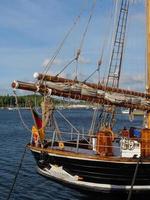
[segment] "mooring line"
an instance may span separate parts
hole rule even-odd
[[[132,180],[131,186],[128,196],[127,200],[130,200],[132,195],[133,188],[137,174],[139,165],[140,160],[141,162],[141,158],[140,156],[137,162],[136,166]]]
[[[20,161],[20,164],[19,164],[17,172],[16,172],[14,180],[9,193],[7,199],[8,200],[9,200],[14,189],[15,184],[18,176],[21,168],[22,166],[23,161],[25,156],[26,150],[26,145]]]

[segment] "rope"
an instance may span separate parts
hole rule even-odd
[[[56,121],[55,116],[53,116],[53,119],[55,127],[55,131],[57,135],[57,138],[58,136],[59,140],[62,140],[61,134],[61,130],[60,132],[57,122],[57,119]]]
[[[77,132],[76,134],[79,136],[81,135],[78,129],[65,117],[60,111],[56,110],[63,119]],[[83,138],[89,143],[89,142],[84,136]]]
[[[100,57],[98,61],[97,67],[98,77],[98,83],[100,83],[100,77],[101,79],[100,74],[100,67],[102,64],[103,60],[104,52],[106,49],[106,45],[110,46],[107,44],[108,38],[109,37],[107,33],[111,32],[109,30],[111,26],[112,15],[113,11],[111,11],[110,14],[109,20],[107,26],[106,25],[105,35],[104,33],[105,37],[103,42],[102,49],[100,51]]]
[[[100,51],[100,54],[99,59],[97,63],[97,68],[83,81],[85,82],[91,78],[97,71],[98,73],[98,85],[100,82],[100,68],[102,64],[103,61],[104,51],[106,49],[105,47],[107,43],[108,37],[107,33],[111,32],[109,31],[111,23],[112,18],[112,14],[113,12],[114,11],[110,12],[110,17],[109,17],[110,19],[107,24],[105,32],[104,36],[105,34],[105,36],[102,47]]]
[[[76,58],[73,58],[69,63],[65,65],[63,69],[56,75],[56,77],[60,75],[66,68],[76,60]]]
[[[94,11],[95,5],[96,7],[96,1],[98,0],[94,0],[92,5],[90,13],[87,24],[85,28],[85,30],[82,36],[79,49],[77,51],[76,55],[76,59],[75,74],[75,80],[77,80],[77,76],[78,66],[78,60],[80,56],[81,52],[81,50],[83,47],[84,42],[86,35],[88,31],[89,25],[91,21]]]
[[[84,40],[88,30],[89,26],[90,23],[93,15],[96,4],[96,1],[98,0],[94,0],[93,4],[91,8],[91,12],[89,18],[84,32],[80,43],[80,47],[78,51],[78,57],[76,58],[78,58],[81,52],[81,50],[83,46]]]
[[[137,174],[139,165],[140,160],[141,162],[141,158],[140,156],[137,162],[136,166],[132,180],[131,186],[128,196],[127,200],[130,200],[132,195],[133,188]]]
[[[83,82],[86,83],[88,79],[89,80],[99,69],[97,69],[99,68],[95,69],[95,71],[90,74]]]
[[[99,59],[97,65],[97,70],[95,72],[97,71],[98,73],[98,85],[100,82],[100,77],[101,79],[100,74],[100,66],[101,66],[103,61],[104,51],[106,51],[106,45],[110,46],[106,43],[109,43],[107,42],[108,40],[108,36],[109,38],[108,34],[110,31],[109,30],[111,26],[112,23],[111,23],[113,16],[112,18],[113,12],[113,8],[112,11],[109,11],[110,13],[109,19],[107,24],[104,36],[105,36],[103,42],[102,47],[100,51],[100,54]]]
[[[91,126],[89,130],[89,134],[87,135],[93,135],[94,134],[94,130],[97,117],[98,113],[98,109],[99,108],[95,109],[93,114]]]
[[[42,114],[42,111],[40,112],[37,105],[37,97],[36,99],[37,96],[35,91],[34,93],[34,108],[39,116],[43,115]]]
[[[21,158],[20,163],[18,167],[18,169],[15,175],[15,176],[12,186],[8,195],[7,200],[9,200],[14,189],[15,184],[18,176],[21,168],[22,166],[23,161],[25,156],[26,150],[26,146],[23,153],[23,154]]]
[[[77,130],[77,128],[73,125],[72,124],[60,111],[56,110],[63,119],[77,132],[77,134],[80,134],[79,130]]]
[[[19,108],[17,94],[16,96],[16,92],[14,89],[13,92],[14,94],[17,107],[17,110],[19,114],[20,119],[22,123],[26,130],[30,132],[31,134],[32,132],[25,123],[23,119]]]
[[[107,37],[110,38],[106,40],[108,40],[107,45],[109,47],[110,51],[111,53],[112,52],[113,46],[113,42],[115,35],[115,31],[117,24],[117,19],[119,7],[119,3],[120,3],[119,1],[115,1],[114,7],[112,9],[111,13],[110,17],[111,15],[110,23],[110,30],[107,31],[111,34]],[[105,66],[104,70],[102,83],[105,84],[106,80],[107,72],[108,68],[106,67]],[[111,60],[111,54],[110,52],[109,58],[110,56],[110,60]],[[111,24],[112,24],[114,25],[111,26]],[[111,21],[112,19],[112,23]],[[106,33],[105,35],[107,35]],[[110,63],[110,61],[108,62]],[[108,63],[107,65],[109,65]],[[108,25],[109,27],[109,24]]]
[[[94,2],[91,9],[91,13],[88,20],[86,27],[84,32],[80,43],[80,47],[77,52],[76,57],[74,58],[66,65],[64,67],[56,76],[60,75],[66,68],[76,60],[77,62],[81,52],[81,49],[83,46],[84,41],[86,34],[88,30],[89,25],[93,14],[96,3],[96,0],[94,0]],[[76,65],[76,79],[77,77],[77,63]]]
[[[60,52],[60,51],[62,48],[65,42],[73,30],[74,28],[77,24],[80,19],[84,9],[85,5],[84,6],[85,2],[84,1],[84,4],[82,6],[78,16],[76,17],[72,26],[71,27],[68,31],[64,38],[60,44],[58,48],[54,53],[54,54],[47,64],[44,71],[42,72],[46,74],[50,68],[52,63],[53,63],[55,59],[58,55]],[[40,83],[42,83],[45,77],[44,75],[42,79],[41,79]]]

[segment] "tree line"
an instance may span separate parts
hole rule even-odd
[[[0,107],[4,107],[2,108],[9,107],[16,107],[18,103],[19,108],[20,107],[30,107],[31,105],[36,106],[40,106],[43,99],[43,97],[39,95],[30,95],[20,96],[14,97],[16,96],[5,95],[7,96],[0,96]],[[69,101],[65,99],[61,99],[53,97],[52,98],[52,99],[55,105],[65,105],[78,103],[80,104],[84,104],[86,103],[81,101],[79,102],[75,102]]]
[[[0,107],[16,107],[18,103],[19,108],[20,107],[30,107],[32,105],[40,106],[41,103],[43,99],[43,97],[39,95],[34,95],[18,96],[17,98],[14,96],[6,95],[8,96],[0,96]],[[58,99],[53,98],[54,103],[57,104],[62,104],[63,101]]]

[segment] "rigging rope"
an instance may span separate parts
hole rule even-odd
[[[98,109],[97,107],[94,111],[92,120],[91,127],[90,127],[88,135],[90,135],[88,136],[94,135],[94,130],[97,117],[98,113]]]
[[[119,2],[116,2],[115,11],[115,18],[118,15],[118,20],[115,20],[114,22],[114,26],[117,21],[117,24],[115,32],[114,30],[115,35],[111,38],[114,40],[113,43],[112,53],[109,66],[109,72],[107,77],[106,86],[110,83],[112,84],[112,88],[113,87],[116,85],[117,88],[119,84],[119,83],[121,68],[123,51],[125,35],[126,31],[127,18],[128,14],[129,1],[127,0],[123,1],[123,0],[121,2],[120,8],[119,15],[117,14],[117,3]],[[110,107],[111,109],[105,117],[104,124],[109,127],[110,125],[111,129],[114,124],[114,120],[116,109],[115,107]],[[116,71],[117,69],[117,73],[115,76]]]
[[[94,10],[96,5],[97,0],[93,0],[93,3],[91,8],[89,17],[87,23],[86,28],[85,26],[85,31],[84,31],[81,39],[80,46],[77,52],[76,58],[77,64],[76,62],[76,67],[75,74],[76,72],[75,79],[77,79],[77,74],[78,62],[79,56],[80,58],[81,51],[83,47],[85,38],[88,31],[89,26],[93,15],[94,14]]]
[[[138,170],[139,164],[141,161],[141,157],[139,157],[135,168],[134,174],[132,180],[131,186],[128,196],[127,200],[130,200],[132,195],[133,188],[137,174]]]
[[[30,132],[31,134],[32,132],[25,123],[23,119],[19,108],[17,94],[16,96],[16,92],[14,89],[13,92],[14,94],[17,107],[17,110],[19,114],[20,119],[22,123],[26,130]]]
[[[98,73],[98,85],[100,82],[100,66],[101,66],[103,61],[104,51],[106,48],[105,47],[108,40],[108,35],[106,34],[112,32],[110,31],[109,30],[111,26],[111,22],[113,13],[113,8],[110,12],[109,10],[110,14],[109,19],[107,24],[106,27],[104,37],[105,35],[101,50],[100,51],[100,57],[97,64],[97,70],[95,72],[97,71]],[[94,74],[93,72],[92,76]]]
[[[61,133],[60,129],[59,131],[59,125],[58,127],[57,121],[54,115],[53,118],[55,129],[55,131],[57,135],[57,138],[58,136],[59,140],[62,140]]]
[[[85,28],[85,31],[84,32],[81,40],[79,49],[77,50],[76,57],[74,58],[66,65],[64,67],[56,76],[60,75],[66,68],[76,60],[76,66],[75,75],[75,79],[77,79],[77,74],[78,60],[81,53],[81,50],[83,46],[86,35],[89,27],[89,25],[91,21],[94,11],[95,5],[96,7],[96,1],[98,0],[94,0],[93,5],[92,3],[91,11],[87,24]]]
[[[18,167],[18,169],[15,175],[15,176],[12,186],[8,195],[7,200],[9,200],[14,189],[15,184],[18,176],[21,168],[22,166],[23,161],[26,153],[26,145],[25,148],[21,158],[20,163]]]
[[[83,83],[87,83],[85,82],[90,79],[95,73],[96,71],[97,73],[98,69],[99,68],[95,69],[96,70],[92,72],[83,82]]]
[[[73,24],[69,30],[68,31],[64,38],[60,44],[58,48],[54,53],[54,54],[47,64],[43,72],[44,73],[46,74],[50,68],[52,63],[53,63],[55,59],[58,55],[60,52],[60,51],[62,48],[65,42],[73,30],[74,28],[77,24],[80,19],[82,14],[84,10],[85,4],[84,6],[85,2],[85,0],[80,10],[79,14],[75,19]],[[44,75],[41,81],[40,79],[40,83],[41,85],[44,79]]]
[[[66,68],[76,60],[76,58],[73,58],[69,63],[65,65],[63,69],[58,73],[57,73],[56,77],[60,75]]]
[[[100,66],[101,66],[103,61],[104,51],[106,48],[105,47],[109,37],[107,34],[108,33],[112,32],[108,30],[110,29],[112,23],[111,23],[113,16],[113,11],[114,7],[110,12],[109,10],[110,14],[109,19],[106,27],[104,37],[105,35],[104,39],[101,51],[100,52],[100,60],[99,58],[97,66],[98,76],[98,85],[100,82]],[[117,2],[116,3],[117,5]],[[103,78],[104,80],[104,77]]]
[[[113,22],[111,23],[111,21],[110,22],[110,24],[113,24],[114,25],[109,27],[111,28],[110,31],[108,31],[110,34],[108,44],[110,51],[110,59],[109,64],[111,60],[111,54],[113,47],[113,43],[115,36],[115,32],[117,25],[117,18],[119,10],[119,5],[120,1],[116,0],[118,1],[115,1],[114,7],[112,9],[110,17],[111,15],[111,19],[109,19],[112,20],[113,18]],[[103,82],[104,85],[106,81],[106,74],[108,69],[107,68],[106,66],[105,68],[102,82]]]
[[[110,33],[109,28],[110,30],[111,24],[112,16],[114,12],[113,13],[113,8],[110,12],[110,16],[107,18],[109,18],[108,23],[107,23],[105,32],[104,37],[105,35],[101,50],[100,49],[100,54],[99,58],[100,57],[97,63],[97,67],[96,68],[84,81],[85,82],[89,80],[97,71],[98,73],[98,85],[100,82],[100,67],[102,64],[103,60],[104,52],[108,38],[107,32],[108,33]],[[106,70],[105,68],[105,72],[106,74]]]
[[[79,130],[65,117],[60,111],[56,110],[63,119],[77,132],[77,134],[80,134]]]
[[[63,119],[77,132],[76,134],[79,136],[80,136],[80,133],[78,129],[65,117],[60,111],[56,110]],[[86,138],[82,137],[88,142],[89,144],[89,142]]]
[[[97,0],[94,0],[93,3],[93,5],[92,5],[90,14],[86,27],[84,32],[80,43],[80,47],[78,53],[78,57],[76,58],[78,58],[81,52],[81,50],[83,46],[85,38],[86,35],[89,27],[89,25],[91,21],[92,17],[94,13],[94,11],[96,4]]]

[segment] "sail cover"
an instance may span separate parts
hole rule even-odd
[[[84,83],[78,82],[61,82],[45,81],[44,84],[27,83],[25,82],[15,81],[11,84],[13,88],[27,90],[41,93],[42,94],[49,93],[51,90],[50,94],[53,95],[71,98],[74,99],[88,101],[93,103],[97,103],[105,105],[114,105],[119,107],[123,107],[127,108],[145,110],[150,110],[150,99],[148,95],[146,99],[145,97],[147,94],[140,93],[137,96],[138,92],[133,93],[132,91],[129,91],[122,93],[118,89],[117,92],[108,91],[106,87],[106,91],[99,89],[99,87],[91,87],[88,85]],[[123,91],[125,90],[120,90]]]

